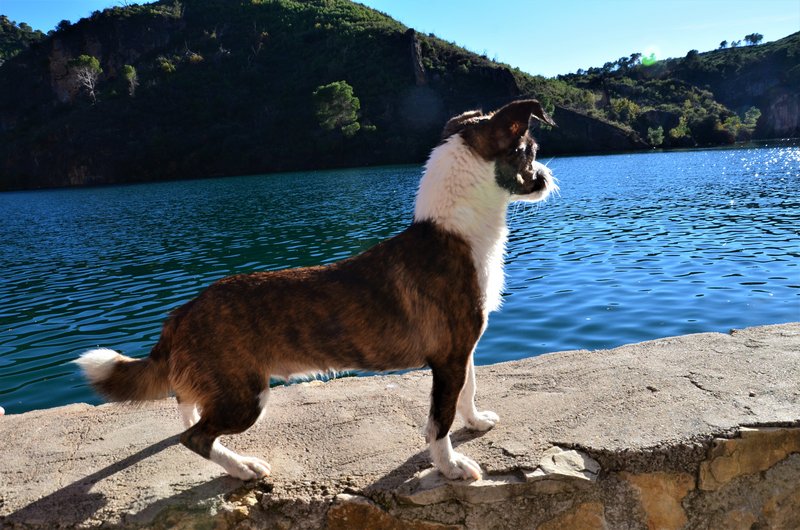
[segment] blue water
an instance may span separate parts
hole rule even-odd
[[[0,194],[0,404],[10,413],[76,402],[99,402],[70,362],[88,348],[102,345],[137,357],[148,353],[169,310],[189,299],[214,280],[233,273],[325,263],[352,255],[402,230],[409,222],[421,167],[389,167],[81,189]],[[494,315],[475,356],[479,364],[524,358],[551,351],[604,348],[665,336],[800,320],[800,146],[783,144],[755,148],[561,158],[549,162],[563,189],[560,195],[541,205],[511,207],[506,292],[503,309]]]

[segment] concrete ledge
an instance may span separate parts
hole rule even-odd
[[[173,401],[167,400],[138,407],[77,405],[0,417],[0,526],[34,528],[110,526],[129,528],[542,528],[800,528],[800,322],[735,331],[668,338],[604,351],[561,352],[526,360],[478,368],[478,405],[498,412],[502,422],[489,433],[473,433],[454,424],[453,445],[482,464],[485,479],[471,483],[446,481],[431,468],[421,432],[427,416],[430,376],[426,370],[403,375],[345,379],[274,389],[266,419],[243,435],[231,437],[227,442],[242,453],[263,456],[272,464],[273,476],[262,482],[246,484],[222,475],[221,470],[176,444],[182,426]]]

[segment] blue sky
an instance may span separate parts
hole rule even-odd
[[[364,4],[384,12],[421,32],[430,33],[534,74],[552,76],[602,64],[636,52],[653,53],[659,58],[684,56],[691,49],[705,51],[717,48],[722,40],[732,41],[754,32],[764,34],[764,41],[775,40],[800,30],[800,0],[497,0],[490,2],[486,0],[362,0]],[[74,22],[95,10],[125,3],[119,0],[0,0],[0,13],[44,31],[51,29],[63,18]]]

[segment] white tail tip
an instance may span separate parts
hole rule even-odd
[[[110,373],[114,365],[122,356],[114,350],[102,348],[87,351],[78,358],[74,362],[80,366],[88,379],[93,383],[106,379]]]

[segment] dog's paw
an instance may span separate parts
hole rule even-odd
[[[450,459],[438,467],[439,470],[446,478],[455,480],[462,479],[471,480],[469,479],[480,480],[482,475],[482,471],[479,465],[473,460],[460,453],[453,452]]]
[[[482,431],[487,431],[494,427],[499,421],[499,416],[495,413],[491,411],[485,411],[481,412],[478,412],[464,420],[467,428],[471,430]]]
[[[231,462],[230,465],[225,467],[226,471],[233,477],[243,480],[252,480],[261,478],[269,475],[271,471],[270,465],[264,460],[254,457],[239,457],[235,462]]]

